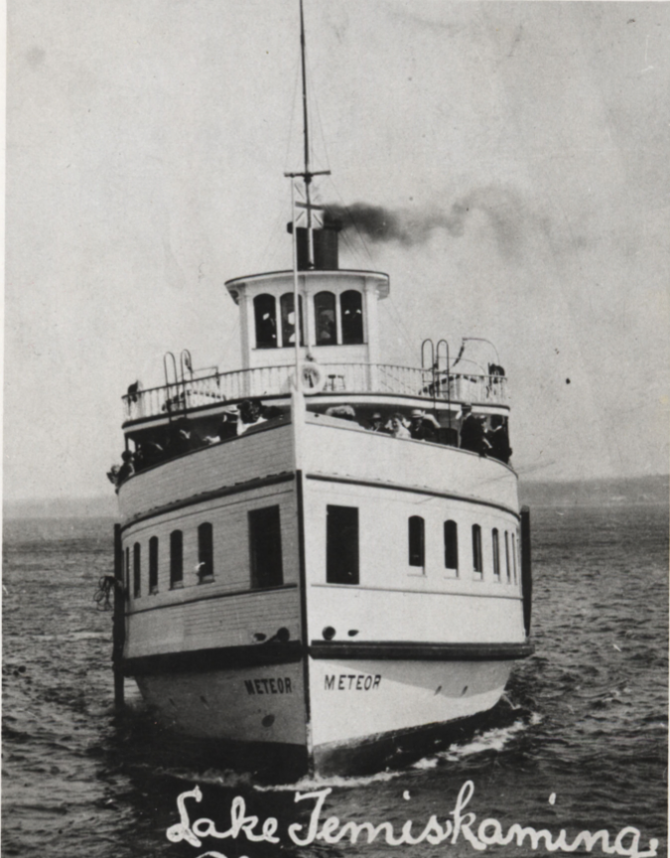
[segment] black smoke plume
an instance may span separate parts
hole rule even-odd
[[[470,215],[477,209],[486,215],[501,253],[509,257],[516,256],[521,243],[524,214],[520,200],[510,191],[492,187],[476,189],[456,201],[447,209],[437,206],[421,209],[390,209],[361,202],[346,206],[331,204],[325,205],[325,224],[338,225],[343,232],[365,238],[375,243],[395,242],[407,247],[422,244],[437,230],[442,230],[454,238],[464,235]]]

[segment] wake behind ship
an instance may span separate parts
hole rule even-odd
[[[148,390],[134,384],[124,398],[124,464],[115,471],[121,516],[116,546],[115,666],[118,676],[134,676],[142,694],[164,723],[193,737],[290,752],[310,767],[325,768],[344,749],[377,742],[434,725],[455,723],[491,709],[501,697],[514,660],[530,655],[530,569],[528,519],[518,508],[517,477],[510,460],[507,378],[498,361],[464,373],[463,347],[452,363],[447,340],[422,342],[420,366],[408,367],[382,363],[377,306],[389,294],[389,276],[380,272],[339,268],[338,224],[326,221],[311,200],[307,117],[305,113],[305,166],[290,179],[301,184],[304,202],[292,220],[293,268],[231,279],[225,286],[239,310],[243,367],[235,371],[195,370],[189,351],[165,357],[165,384]]]

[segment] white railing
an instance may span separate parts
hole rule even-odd
[[[442,402],[449,400],[472,403],[508,404],[506,377],[495,375],[450,374],[448,380],[445,372],[386,364],[347,363],[343,364],[318,364],[324,376],[323,393],[355,393],[404,395]],[[289,395],[292,385],[293,365],[255,368],[215,374],[199,378],[187,378],[182,381],[129,394],[122,397],[124,405],[124,420],[133,420],[169,414],[178,415],[203,406],[255,397]]]

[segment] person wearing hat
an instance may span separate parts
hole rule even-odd
[[[382,415],[378,412],[375,412],[370,419],[369,430],[374,432],[385,433],[387,431],[383,421]]]
[[[422,409],[413,409],[411,413],[410,430],[411,437],[416,440],[422,440],[435,442],[437,438],[437,431],[440,427],[439,423],[433,415],[426,414]]]
[[[472,414],[471,406],[464,405],[462,409],[462,421],[460,437],[460,445],[461,449],[467,450],[477,453],[482,456],[487,454],[486,452],[490,445],[486,442],[484,427],[481,418]]]
[[[405,425],[404,417],[399,412],[393,415],[391,421],[392,435],[396,438],[411,438],[411,434],[409,430]]]

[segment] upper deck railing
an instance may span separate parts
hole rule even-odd
[[[322,393],[381,394],[404,395],[438,402],[457,401],[470,403],[508,404],[507,379],[500,375],[450,374],[448,378],[444,371],[385,364],[344,363],[340,364],[318,364],[322,377]],[[122,397],[124,405],[124,421],[142,419],[164,415],[179,415],[195,408],[248,398],[289,395],[293,385],[294,365],[246,369],[191,378],[161,386],[130,393]]]

